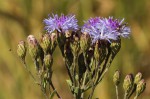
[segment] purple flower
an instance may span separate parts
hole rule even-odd
[[[91,18],[87,21],[85,23],[81,30],[81,32],[85,32],[89,33],[89,34],[93,40],[93,42],[97,41],[98,40],[106,40],[110,42],[110,40],[117,40],[120,36],[124,37],[128,37],[130,33],[130,28],[128,27],[124,24],[123,23],[124,19],[123,18],[120,22],[118,19],[113,19],[113,17],[105,18],[95,17],[97,18]]]
[[[50,18],[44,20],[45,26],[45,30],[50,33],[56,30],[59,32],[65,32],[69,30],[76,31],[78,30],[78,26],[77,22],[78,22],[76,18],[75,19],[75,15],[69,15],[65,16],[63,13],[59,18],[58,15],[53,15],[48,17]]]
[[[113,32],[114,33],[115,33],[119,36],[125,37],[123,38],[129,37],[131,31],[129,27],[128,28],[124,22],[123,24],[124,19],[120,20],[116,19],[113,19],[113,17],[109,17],[107,20],[107,18],[103,19],[103,21],[106,26],[106,27],[110,28]]]

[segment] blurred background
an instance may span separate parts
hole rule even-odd
[[[112,66],[100,85],[96,89],[94,96],[95,98],[98,97],[101,99],[115,99],[115,87],[112,82],[112,76],[116,69],[120,70],[122,74],[122,83],[126,74],[132,73],[135,75],[138,71],[142,72],[145,79],[147,83],[147,87],[143,94],[138,99],[150,99],[150,37],[150,0],[0,0],[0,99],[45,99],[39,87],[33,83],[33,81],[24,68],[20,61],[16,55],[16,46],[20,40],[26,40],[26,37],[30,34],[34,34],[38,40],[44,31],[43,19],[48,17],[48,14],[56,13],[59,14],[63,13],[66,14],[72,13],[76,15],[80,26],[83,25],[83,20],[86,20],[91,17],[97,16],[106,17],[113,16],[116,18],[125,18],[125,20],[131,28],[132,31],[130,39],[122,39],[122,47],[120,51],[113,62]],[[73,99],[65,80],[68,78],[60,52],[59,52],[58,47],[54,55],[54,64],[53,69],[54,71],[53,80],[57,90],[64,99]],[[30,58],[27,54],[27,61],[31,69],[34,69],[33,63],[32,63]],[[121,84],[119,88],[120,93],[119,94],[121,98],[123,95],[123,89]]]

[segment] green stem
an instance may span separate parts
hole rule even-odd
[[[135,91],[136,89],[136,84],[134,84],[132,88],[131,93],[127,96],[130,98]]]
[[[93,86],[92,89],[92,91],[89,97],[88,98],[88,99],[92,99],[92,97],[93,97],[96,86]]]
[[[95,86],[101,81],[108,70],[107,67],[104,72],[102,74],[98,82],[96,82]],[[90,86],[88,87],[83,91],[86,91],[92,87],[93,86]]]
[[[25,69],[26,69],[29,74],[34,81],[36,84],[37,82],[35,78],[31,72],[27,67],[28,67],[26,63],[27,62],[22,61],[23,64]]]
[[[36,68],[38,75],[40,73],[40,69],[39,66],[40,68],[39,63],[37,57],[34,61],[33,59],[35,67],[35,70]]]
[[[54,86],[52,82],[50,82],[50,84],[53,90],[56,91],[56,94],[59,99],[61,99],[60,95],[59,95]]]
[[[99,80],[96,84],[97,84],[103,79],[105,75],[108,70],[108,68],[106,68],[104,72],[102,74]]]
[[[116,86],[116,98],[119,99],[119,97],[118,86],[116,84],[115,88]]]
[[[73,58],[73,66],[71,67],[73,67],[72,71],[73,75],[72,74],[73,78],[73,82],[75,86],[77,86],[76,75],[76,70],[78,62],[78,60],[77,62],[78,56],[75,54]],[[79,88],[79,83],[78,86]]]
[[[127,99],[127,92],[125,92],[124,97],[124,99]]]
[[[84,52],[83,51],[84,61],[85,65],[87,70],[90,71],[91,71],[87,63],[86,57],[86,53]]]
[[[81,99],[81,89],[79,88],[80,86],[78,85],[80,85],[78,80],[76,80],[76,70],[78,62],[78,60],[77,62],[78,57],[75,53],[73,56],[73,63],[72,68],[73,66],[72,70],[73,82],[73,84],[74,88],[78,87],[78,89],[77,93],[74,93],[74,90],[73,93],[74,94],[76,99]]]
[[[76,97],[76,99],[84,99],[82,98],[81,97],[81,90],[79,88],[78,93]]]
[[[136,94],[137,95],[133,98],[136,99],[137,99],[138,95]]]
[[[27,67],[28,67],[25,61],[26,60],[21,58],[21,62],[23,63],[24,67],[27,71],[34,81],[34,83],[38,84],[39,86],[39,82],[37,82],[35,78],[31,72]],[[18,56],[13,52],[10,48],[10,52],[14,55],[12,56]],[[19,58],[20,60],[20,57]]]
[[[84,75],[84,77],[81,88],[83,90],[85,87],[86,75],[87,77],[87,70]],[[81,99],[85,98],[84,97],[84,91],[82,91],[81,95]]]
[[[41,85],[39,86],[41,86],[41,90],[44,95],[46,99],[49,99],[45,91]]]
[[[41,88],[41,90],[46,99],[48,99],[48,97],[42,87],[40,83],[36,81],[35,77],[33,75],[29,69],[26,67],[28,67],[26,63],[23,61],[22,62],[24,66],[24,67],[32,78],[36,84],[40,86]]]
[[[89,97],[88,98],[88,99],[92,99],[93,95],[94,95],[94,91],[96,87],[97,84],[96,83],[97,78],[96,80],[97,76],[98,70],[98,61],[95,60],[95,75],[94,75],[92,80],[93,82],[92,87],[92,91]]]
[[[69,65],[68,65],[66,60],[68,59],[64,59],[66,68],[67,68],[67,71],[70,78],[71,82],[73,82],[73,77],[71,73]]]
[[[76,87],[76,79],[75,81],[76,73],[76,60],[77,58],[74,54],[73,63],[73,72],[72,70],[73,74],[73,82]]]

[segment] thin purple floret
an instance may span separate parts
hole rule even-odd
[[[89,34],[93,40],[93,42],[96,42],[98,40],[106,40],[110,42],[112,40],[117,40],[120,36],[125,38],[128,37],[129,37],[130,32],[131,32],[129,27],[126,26],[126,24],[123,24],[124,19],[121,20],[121,21],[117,19],[113,19],[113,17],[105,18],[95,17],[97,18],[91,18],[87,21],[85,23],[81,30],[81,32],[85,32],[89,33]]]
[[[78,26],[77,22],[78,22],[76,18],[75,19],[75,15],[69,15],[65,16],[63,13],[59,18],[58,15],[54,15],[49,17],[49,18],[44,20],[43,22],[45,23],[45,30],[49,33],[51,33],[56,30],[59,32],[63,32],[71,30],[72,31],[77,31],[78,30]]]

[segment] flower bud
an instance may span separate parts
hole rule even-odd
[[[138,83],[142,78],[142,73],[140,72],[138,72],[135,77],[134,82],[135,84],[139,84]]]
[[[125,92],[129,93],[129,92],[132,88],[133,82],[133,78],[132,74],[130,74],[126,76],[123,83],[123,87]]]
[[[26,49],[25,42],[24,41],[20,41],[18,44],[17,49],[17,53],[20,58],[24,61],[25,59],[26,53]]]
[[[98,40],[95,44],[94,57],[98,62],[99,60],[101,55],[100,54],[99,47],[99,43]]]
[[[47,54],[49,47],[50,49],[50,42],[51,44],[50,35],[48,33],[46,35],[45,33],[42,37],[41,42],[41,46],[45,54],[46,52]]]
[[[51,42],[55,42],[57,38],[57,37],[56,33],[51,33],[50,38],[51,38]]]
[[[31,54],[32,59],[36,59],[38,57],[39,51],[39,45],[36,39],[33,35],[29,35],[27,38],[28,46],[30,56]]]
[[[121,47],[121,39],[117,39],[119,40],[113,41],[111,42],[110,46],[112,51],[111,51],[114,58],[119,51]]]
[[[99,62],[101,64],[105,58],[106,56],[106,50],[103,44],[104,43],[100,41],[96,41],[94,48],[94,56],[95,60]]]
[[[78,54],[80,50],[79,39],[78,37],[74,35],[73,37],[73,41],[71,42],[70,47],[72,51],[73,55],[77,55]]]
[[[113,77],[113,81],[116,86],[118,86],[120,82],[120,71],[116,70]]]
[[[82,51],[85,52],[90,46],[90,38],[88,33],[85,32],[81,34],[80,41],[80,46]]]
[[[102,41],[99,41],[97,40],[94,46],[94,57],[97,62],[98,62],[99,66],[102,64],[102,63],[107,57],[108,52],[106,48],[106,42]],[[105,67],[100,67],[103,69],[106,67],[104,66]],[[108,61],[107,60],[107,62],[108,62]]]
[[[45,56],[44,59],[44,64],[46,67],[46,68],[50,69],[52,62],[52,56],[49,54]]]
[[[71,37],[71,33],[72,35],[71,31],[67,30],[66,32],[65,30],[65,36],[66,38]]]
[[[52,44],[51,42],[52,46],[51,44],[52,48],[56,42],[57,38],[57,37],[56,33],[51,33],[50,37],[51,39]]]
[[[139,96],[142,92],[143,94],[144,89],[145,91],[146,85],[146,83],[143,78],[142,80],[138,82],[136,90],[136,94]]]
[[[51,40],[50,51],[51,55],[53,53],[56,47],[57,43],[56,40],[57,42],[57,37],[56,33],[51,33],[50,36]]]

